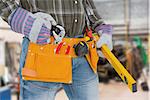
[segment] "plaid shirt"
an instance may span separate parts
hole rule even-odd
[[[83,31],[84,32],[86,25],[91,26],[93,30],[94,30],[96,26],[103,23],[102,19],[101,18],[96,11],[96,9],[92,0],[20,0],[20,2],[18,3],[14,0],[0,0],[0,16],[6,21],[8,21],[8,16],[19,6],[29,11],[34,13],[37,12],[44,12],[52,15],[58,24],[62,25],[65,28],[67,36],[72,37],[79,35],[82,35]]]

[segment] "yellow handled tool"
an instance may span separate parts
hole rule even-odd
[[[133,92],[136,92],[137,91],[137,87],[136,82],[133,78],[129,73],[120,62],[109,49],[107,46],[108,45],[103,45],[101,48],[101,50],[103,54],[109,62],[113,67],[118,74],[124,82],[128,85],[129,89]],[[98,36],[94,36],[94,37],[97,41],[99,38]]]
[[[101,50],[104,55],[109,62],[113,67],[118,74],[124,82],[128,85],[129,89],[133,92],[136,92],[137,91],[137,87],[136,82],[133,78],[129,73],[119,61],[113,54],[109,49],[107,46],[108,45],[103,45],[101,48]]]

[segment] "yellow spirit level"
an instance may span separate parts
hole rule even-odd
[[[137,90],[137,85],[135,80],[134,79],[124,67],[120,62],[109,49],[107,46],[108,45],[102,45],[101,50],[103,54],[109,62],[113,67],[118,74],[124,82],[128,85],[129,89],[133,92],[136,92]],[[99,38],[96,34],[94,37],[97,41]]]
[[[119,61],[112,53],[108,48],[107,45],[103,45],[101,48],[101,50],[104,55],[109,62],[113,67],[118,74],[124,82],[128,85],[129,89],[133,92],[136,92],[137,91],[137,87],[136,82],[133,78],[129,73]]]

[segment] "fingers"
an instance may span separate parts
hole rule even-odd
[[[55,31],[52,31],[53,35],[55,39],[55,42],[59,43],[59,41],[60,43],[65,35],[65,30],[62,26],[58,25],[57,24],[53,17],[50,15],[45,13],[39,12],[34,14],[36,18],[40,19],[39,20],[41,19],[42,20],[44,25],[50,30],[51,30],[52,26],[55,26],[60,29],[60,33],[57,34]]]
[[[50,15],[45,13],[40,12],[33,14],[37,17],[43,18],[44,19],[48,21],[53,25],[56,26],[57,24],[53,17]]]
[[[102,40],[98,41],[97,44],[96,42],[97,48],[101,48],[102,46],[102,45],[106,44],[111,51],[113,48],[112,43],[113,42],[109,41],[104,40],[106,41],[100,41]]]
[[[52,26],[51,22],[47,21],[44,20],[44,23],[46,27],[50,30],[51,30]]]
[[[100,57],[105,58],[105,57],[101,51],[99,49],[97,52],[99,56]],[[108,48],[112,51],[113,47],[112,44],[107,44]]]
[[[113,49],[112,40],[112,36],[107,34],[102,34],[100,38],[97,42],[96,44],[97,48],[101,48],[102,46],[102,45],[106,44],[111,51]],[[99,56],[100,57],[104,58],[104,57],[103,53],[99,50],[97,52]]]
[[[112,42],[108,44],[108,48],[110,49],[111,52],[113,49],[113,47]]]
[[[53,17],[51,16],[50,15],[48,19],[54,27],[55,26],[57,25],[57,24]]]
[[[44,19],[48,20],[49,21],[50,21],[53,26],[56,26],[57,24],[53,17],[51,15],[43,13],[45,14]]]
[[[101,48],[103,46],[101,45],[107,44],[107,40],[105,38],[101,37],[100,38],[99,40],[98,40],[96,44],[97,46],[97,48]]]
[[[110,48],[108,49],[112,50],[112,36],[107,34],[102,34],[100,38],[97,42],[97,44],[96,42],[97,48],[102,48],[100,47],[105,44]]]

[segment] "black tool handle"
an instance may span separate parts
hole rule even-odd
[[[53,25],[51,30],[56,32],[57,36],[61,31],[58,27],[54,26]]]

